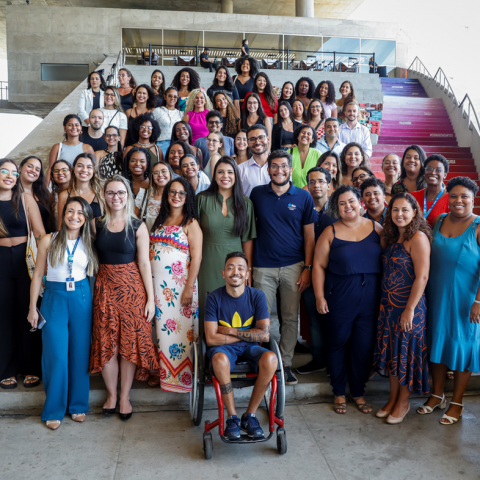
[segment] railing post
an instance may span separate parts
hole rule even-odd
[[[287,70],[289,70],[289,61],[290,61],[289,57],[290,57],[289,53],[289,49],[287,49],[287,59],[286,57],[287,65]]]
[[[152,45],[150,42],[149,47],[149,65],[152,65]]]
[[[333,54],[334,52],[334,58],[333,63],[334,61],[333,67],[333,71],[335,71],[336,59],[336,53],[334,50]]]
[[[375,63],[375,54],[373,51],[373,61],[374,69],[374,73],[378,73],[376,72]]]
[[[198,66],[198,45],[196,45],[196,58],[195,65]]]

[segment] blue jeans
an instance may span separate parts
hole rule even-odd
[[[46,318],[46,323],[42,330],[43,350],[42,363],[43,379],[46,395],[46,399],[42,415],[42,420],[62,420],[66,412],[72,414],[87,413],[89,408],[89,362],[92,327],[92,297],[88,278],[75,283],[75,291],[67,291],[65,282],[46,282],[46,289],[41,307],[41,313]]]
[[[157,146],[161,149],[164,156],[164,159],[171,142],[170,140],[165,140],[163,141],[159,141],[157,142]]]
[[[309,323],[309,329],[312,343],[311,352],[314,360],[320,364],[324,365],[326,364],[325,355],[325,335],[322,322],[322,319],[316,308],[316,299],[314,294],[314,290],[311,284],[303,293],[303,297],[307,312]]]

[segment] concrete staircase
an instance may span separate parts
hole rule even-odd
[[[416,79],[382,78],[381,82],[384,95],[384,102],[382,126],[378,144],[374,146],[371,160],[374,170],[379,177],[384,178],[381,169],[382,160],[388,153],[396,153],[401,158],[407,145],[417,144],[423,147],[427,156],[435,153],[444,155],[450,163],[450,167],[447,180],[457,176],[466,176],[478,182],[478,175],[470,149],[458,146],[457,139],[442,99],[429,98],[421,84]],[[476,197],[475,204],[480,206],[480,197]],[[480,214],[480,208],[475,208],[475,213]]]
[[[310,77],[316,85],[321,81],[326,80],[332,81],[336,89],[336,98],[340,96],[339,89],[342,82],[346,80],[350,80],[354,86],[357,98],[360,103],[381,103],[383,99],[382,85],[377,74],[344,73],[338,72],[319,72],[295,70],[263,70],[269,77],[274,86],[281,88],[285,81],[289,80],[295,84],[298,79],[305,76]],[[152,66],[127,65],[137,82],[150,84],[151,73],[158,68],[163,72],[166,78],[166,86],[170,84],[179,67],[169,66],[160,67]],[[211,73],[206,69],[199,67],[190,67],[199,73],[202,87],[207,89],[212,83],[215,73]],[[236,74],[233,68],[228,69],[232,76]]]

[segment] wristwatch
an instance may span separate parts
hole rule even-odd
[[[305,264],[304,269],[308,269],[311,273],[312,269],[312,265],[306,265]]]

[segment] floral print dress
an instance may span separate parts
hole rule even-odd
[[[198,290],[196,281],[194,286],[192,304],[182,307],[181,299],[187,279],[188,270],[190,266],[190,253],[187,235],[180,226],[161,226],[150,235],[150,257],[154,287],[156,311],[155,315],[160,368],[160,385],[162,390],[180,393],[190,392],[192,388],[193,377],[192,372],[192,346],[198,337]]]

